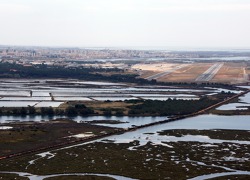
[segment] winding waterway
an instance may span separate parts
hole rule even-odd
[[[209,114],[205,114],[194,117],[188,118],[181,120],[139,129],[135,131],[129,132],[119,135],[115,135],[98,140],[94,141],[99,142],[128,143],[136,140],[140,143],[136,146],[129,147],[129,150],[136,150],[138,146],[143,146],[150,142],[153,144],[158,145],[166,146],[172,149],[171,143],[176,142],[187,142],[191,141],[193,142],[206,143],[203,145],[209,147],[216,146],[223,143],[229,143],[237,145],[243,144],[244,145],[249,145],[250,141],[229,140],[219,139],[212,139],[207,136],[201,135],[187,135],[179,137],[173,136],[162,136],[158,133],[165,130],[178,129],[186,129],[209,130],[213,131],[216,129],[224,129],[245,130],[250,131],[250,115],[242,116],[221,116]],[[139,124],[146,123],[163,120],[167,117],[118,117],[114,116],[110,117],[99,116],[93,117],[85,117],[84,121],[99,120],[120,120],[125,122],[139,121],[135,124],[141,125]],[[193,162],[200,166],[218,167],[226,170],[224,172],[218,173],[206,174],[199,176],[193,178],[193,180],[197,180],[214,178],[223,176],[234,175],[249,175],[250,171],[242,171],[235,169],[231,169],[225,166],[220,166],[208,165],[203,162]],[[38,180],[50,177],[66,176],[70,176],[74,175],[81,176],[90,175],[110,177],[117,179],[122,179],[126,180],[131,178],[120,176],[116,176],[109,174],[91,174],[86,173],[72,174],[60,174],[40,176],[23,172],[6,172],[8,173],[17,174],[24,177],[25,176],[32,180]],[[40,155],[39,154],[40,158],[49,158],[54,156],[56,151],[60,151],[60,149],[53,151],[45,152],[46,156]],[[87,144],[85,143],[80,144],[63,148],[62,149],[80,146]],[[75,120],[80,122],[84,119],[81,117],[75,117],[74,121]],[[22,120],[26,121],[31,120],[30,117],[26,117]],[[5,121],[7,117],[2,116],[0,120]],[[124,127],[128,127],[127,126],[132,123],[124,123]],[[38,120],[42,117],[32,117]],[[188,159],[187,159],[187,162],[193,161]],[[36,159],[31,163],[35,163]],[[5,171],[0,173],[6,173]]]
[[[139,117],[121,116],[76,116],[72,117],[60,116],[42,116],[38,115],[36,116],[32,116],[26,115],[28,116],[0,116],[0,123],[5,123],[17,121],[24,122],[31,121],[35,121],[37,122],[42,120],[46,120],[46,121],[59,118],[67,118],[73,120],[77,122],[87,122],[96,120],[100,121],[105,120],[117,121],[117,120],[121,122],[121,124],[98,124],[100,125],[112,127],[122,128],[126,128],[134,126],[138,126],[151,123],[160,121],[168,119],[167,117],[162,116],[155,116],[157,117],[150,116],[142,117],[144,116]]]

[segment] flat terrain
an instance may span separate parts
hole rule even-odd
[[[63,143],[71,142],[78,139],[73,136],[78,134],[83,135],[89,135],[93,136],[102,134],[104,132],[109,132],[113,131],[112,128],[82,123],[76,123],[75,121],[60,119],[59,120],[55,120],[43,122],[19,122],[9,123],[5,125],[8,127],[12,127],[12,129],[0,130],[0,155],[2,156],[6,155],[30,150],[34,150],[45,147],[57,145]],[[0,127],[6,127],[2,123]]]
[[[215,76],[211,82],[216,82],[233,83],[239,83],[244,82],[248,80],[248,75],[245,75],[245,69],[246,67],[244,63],[226,63]]]
[[[207,73],[206,72],[209,68],[216,67],[216,62],[214,63],[208,62],[210,63],[188,63],[190,64],[176,63],[157,62],[153,63],[149,63],[147,64],[143,63],[132,66],[132,69],[136,69],[139,74],[141,78],[145,78],[146,79],[150,77],[154,77],[157,81],[166,82],[193,82],[197,81],[197,78],[201,77],[203,73]],[[215,74],[212,74],[207,80],[203,78],[200,79],[200,82],[206,82],[227,83],[231,84],[248,82],[249,78],[248,77],[249,69],[248,71],[246,63],[240,62],[239,63],[233,62],[226,62],[218,64],[222,66],[217,68],[218,71],[214,71]],[[159,76],[153,76],[165,72],[168,71],[167,75]],[[176,68],[180,66],[182,68]]]
[[[92,143],[55,151],[51,151],[46,157],[32,156],[0,161],[0,167],[1,171],[16,172],[26,172],[46,177],[45,175],[66,174],[73,175],[75,173],[83,174],[78,177],[87,177],[83,173],[104,174],[101,176],[112,175],[116,175],[139,179],[178,179],[182,180],[209,174],[241,171],[250,172],[249,149],[249,131],[237,130],[221,130],[166,130],[155,133],[149,133],[138,139],[126,139],[126,142],[113,140],[103,140]],[[14,175],[12,174],[8,175],[4,173],[3,177],[10,180]],[[249,178],[246,174],[244,177]],[[227,135],[225,140],[225,134]],[[158,138],[153,138],[155,136]]]
[[[142,63],[144,64],[137,64],[133,66],[132,65],[132,69],[136,69],[149,71],[160,72],[170,70],[177,66],[178,65],[180,64],[172,63],[144,63],[146,64]]]
[[[190,64],[187,66],[183,68],[176,71],[175,71],[167,76],[163,77],[157,80],[164,82],[195,82],[196,78],[201,74],[207,70],[211,65],[212,64],[206,63],[199,63],[195,64]]]
[[[0,82],[0,115],[26,115],[30,114],[35,115],[47,114],[54,115],[78,115],[103,114],[104,110],[109,108],[112,112],[118,115],[128,114],[130,103],[126,103],[126,100],[155,100],[164,101],[168,99],[198,100],[205,95],[216,94],[222,91],[221,88],[226,92],[235,90],[239,91],[235,87],[221,84],[220,89],[205,87],[201,85],[188,84],[171,86],[167,85],[143,85],[124,83],[98,82],[92,81],[85,81],[74,79],[16,79],[2,79]],[[199,68],[199,67],[194,68],[189,65],[185,66],[176,71],[167,75],[162,76],[158,76],[160,80],[163,78],[174,78],[177,83],[178,78],[187,80],[192,76],[193,82],[197,78],[198,74],[195,75],[190,72],[190,76],[183,77],[183,73],[188,71],[192,68],[192,72],[197,71],[201,72],[208,67]],[[68,111],[67,108],[73,108],[78,107],[76,112]],[[91,109],[86,109],[85,106],[89,108]],[[91,111],[93,108],[94,112]]]

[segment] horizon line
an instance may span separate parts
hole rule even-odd
[[[69,46],[61,45],[20,45],[0,44],[0,47],[25,47],[29,48],[33,47],[40,48],[77,48],[82,49],[80,48],[87,49],[118,49],[131,50],[129,49],[136,50],[173,50],[177,51],[178,49],[182,51],[186,49],[189,50],[204,50],[202,51],[211,50],[236,50],[250,50],[250,47],[244,46],[201,46],[77,46],[67,45]]]

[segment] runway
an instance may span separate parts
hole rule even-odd
[[[187,64],[184,64],[180,65],[170,70],[155,74],[144,79],[150,80],[155,79],[155,80],[159,78],[169,74],[177,70],[187,66]]]
[[[206,82],[211,80],[222,67],[225,64],[223,63],[216,63],[214,64],[202,74],[198,77],[197,77],[195,81],[202,82]]]

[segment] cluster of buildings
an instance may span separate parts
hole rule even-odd
[[[0,46],[0,57],[7,59],[13,58],[33,60],[55,59],[60,60],[82,60],[115,59],[119,59],[152,58],[159,58],[180,57],[180,55],[166,51],[146,50],[137,50],[115,49],[101,49],[93,48],[89,49],[85,48],[57,48],[35,47],[8,47]]]
[[[3,62],[21,64],[25,66],[31,66],[41,64],[60,66],[69,67],[77,67],[81,66],[85,67],[104,68],[115,68],[124,69],[128,66],[121,62],[112,62],[112,60],[125,60],[136,59],[159,58],[169,57],[171,56],[168,52],[160,51],[138,50],[109,49],[101,48],[103,49],[95,48],[65,48],[33,47],[23,47],[19,46],[15,47],[0,46],[0,61]]]
[[[123,69],[128,66],[121,62],[111,62],[106,60],[114,58],[128,58],[128,56],[125,56],[126,52],[120,52],[124,55],[118,55],[118,51],[100,50],[85,49],[57,48],[29,48],[23,47],[25,48],[17,47],[18,48],[12,47],[0,47],[0,62],[4,63],[5,62],[19,64],[26,66],[31,66],[44,64],[45,65],[52,66],[75,67],[98,68],[104,68],[109,69],[114,68]],[[95,59],[97,61],[91,61]]]
[[[240,55],[237,53],[218,51],[181,51],[147,50],[120,49],[116,48],[82,48],[46,47],[37,47],[15,46],[0,46],[0,62],[5,62],[22,64],[28,66],[40,64],[54,65],[58,66],[73,67],[86,66],[84,67],[107,68],[126,68],[122,60],[139,60],[143,61],[162,60],[168,60],[188,62],[192,59],[199,58],[209,58],[225,56],[233,57]],[[245,55],[250,55],[250,54],[242,54]]]

